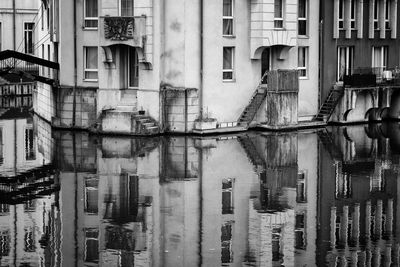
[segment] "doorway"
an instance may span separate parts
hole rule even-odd
[[[262,80],[261,83],[263,84],[267,84],[267,76],[264,76],[264,73],[270,70],[270,48],[264,48],[264,49],[261,56],[261,76]]]

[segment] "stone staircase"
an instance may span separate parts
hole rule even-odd
[[[253,120],[259,109],[264,100],[265,100],[267,92],[267,85],[261,83],[266,79],[268,72],[267,70],[262,76],[262,77],[254,93],[253,94],[249,103],[244,110],[240,116],[238,120],[238,125],[243,127],[248,128]]]
[[[265,163],[263,158],[261,158],[261,157],[257,151],[257,149],[252,140],[249,136],[239,136],[238,139],[239,142],[245,151],[248,157],[254,166],[256,172],[257,171],[261,168],[261,169],[265,169]]]
[[[330,91],[325,101],[321,107],[318,113],[315,117],[314,120],[327,122],[331,116],[335,109],[339,101],[343,95],[344,91],[342,86],[337,86],[335,85]]]

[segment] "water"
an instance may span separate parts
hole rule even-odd
[[[400,192],[399,173],[400,125],[396,123],[340,127],[285,133],[248,132],[244,134],[205,138],[176,136],[141,138],[93,136],[83,132],[54,131],[44,122],[21,111],[19,116],[4,117],[0,122],[0,162],[1,178],[0,191],[0,266],[239,266],[399,266],[400,207],[397,203],[397,196]]]

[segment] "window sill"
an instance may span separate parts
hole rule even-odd
[[[98,79],[83,79],[84,82],[98,82]]]
[[[298,35],[298,38],[301,39],[309,39],[309,36],[307,35]]]
[[[284,31],[287,29],[285,28],[274,28],[274,31]]]
[[[222,37],[229,39],[235,39],[236,37],[236,35],[222,35]]]
[[[309,80],[309,77],[307,76],[303,76],[305,77],[298,77],[299,80]]]
[[[222,80],[223,83],[235,83],[236,81],[236,79],[233,79],[229,80]]]
[[[94,28],[82,27],[82,30],[87,31],[98,31],[98,28]]]

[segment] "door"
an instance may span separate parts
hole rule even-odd
[[[262,53],[261,58],[261,72],[262,84],[267,84],[267,78],[265,75],[263,79],[263,77],[264,73],[270,70],[270,50],[269,48],[265,48]]]

